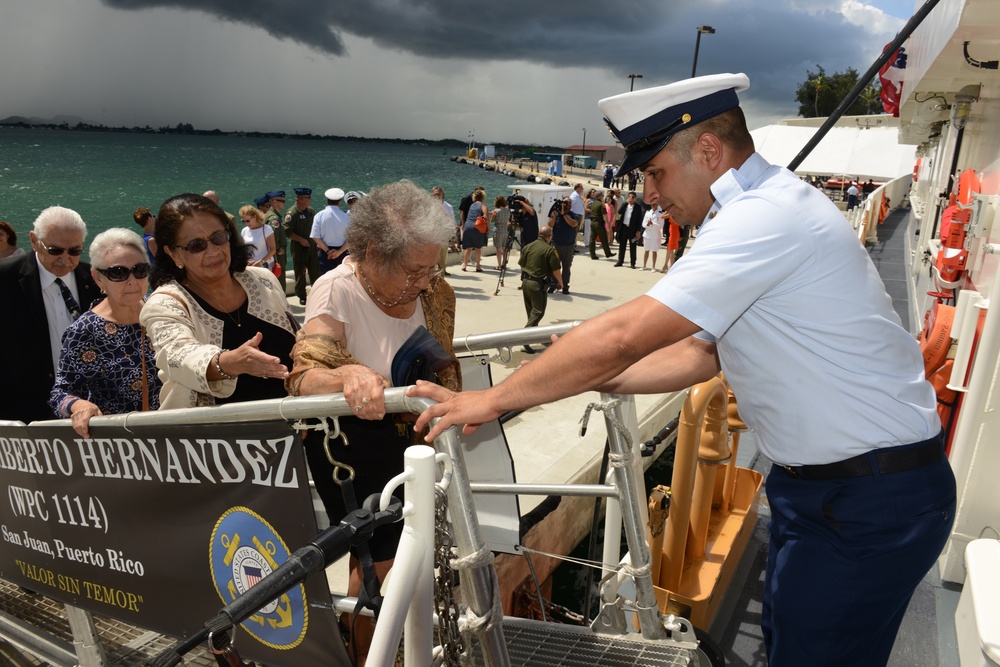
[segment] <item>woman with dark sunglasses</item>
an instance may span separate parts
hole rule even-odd
[[[89,420],[96,415],[123,413],[158,407],[161,382],[157,376],[150,342],[139,322],[139,314],[147,291],[150,268],[141,237],[128,229],[112,228],[97,235],[90,246],[91,273],[104,298],[98,301],[66,330],[55,384],[50,396],[50,405],[57,416],[71,419],[75,430],[83,437],[89,437]]]
[[[202,406],[286,396],[283,382],[291,365],[290,354],[298,326],[291,314],[282,288],[270,270],[248,266],[249,250],[225,212],[215,202],[199,194],[181,194],[166,200],[158,211],[155,235],[157,251],[152,279],[153,291],[142,311],[141,320],[149,332],[163,385],[160,398],[161,409]]]

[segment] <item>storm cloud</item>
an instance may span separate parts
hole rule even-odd
[[[173,126],[181,122],[205,129],[292,132],[392,138],[472,138],[481,142],[578,143],[589,128],[588,141],[607,141],[596,100],[630,90],[629,73],[641,74],[636,89],[677,81],[691,75],[697,25],[712,25],[717,33],[701,37],[697,73],[746,72],[752,87],[740,97],[752,128],[796,114],[795,88],[817,64],[832,73],[852,66],[863,72],[904,22],[880,9],[910,0],[636,0],[628,3],[446,0],[74,0],[33,0],[29,3],[8,0],[3,17],[11,29],[0,44],[6,91],[17,91],[0,97],[0,118],[15,115],[49,118],[63,114],[113,126]]]
[[[803,63],[823,63],[829,72],[851,65],[864,70],[863,54],[877,53],[882,44],[838,11],[844,2],[808,2],[803,9],[796,0],[774,0],[765,4],[755,0],[637,0],[619,4],[593,0],[555,3],[520,0],[475,3],[464,0],[374,0],[370,2],[347,0],[102,0],[107,6],[128,10],[171,8],[203,12],[220,19],[257,27],[278,39],[289,40],[334,57],[350,57],[341,34],[369,39],[380,47],[430,58],[488,62],[529,60],[557,67],[592,67],[616,72],[643,68],[644,76],[658,80],[682,78],[690,74],[697,25],[715,25],[719,32],[702,38],[699,72],[746,71],[753,80],[797,68],[804,75]],[[762,94],[776,93],[774,85]]]

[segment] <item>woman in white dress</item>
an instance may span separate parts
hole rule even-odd
[[[249,261],[248,266],[258,266],[269,269],[273,266],[276,249],[273,229],[268,225],[264,224],[264,214],[254,206],[246,205],[239,210],[239,215],[245,226],[241,231],[241,235],[248,248],[253,249]]]
[[[663,214],[661,209],[658,207],[646,211],[642,222],[643,257],[643,271],[647,270],[647,263],[652,253],[652,270],[655,270],[657,252],[662,242]]]

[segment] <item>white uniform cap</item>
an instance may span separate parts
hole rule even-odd
[[[626,157],[618,171],[624,173],[646,164],[659,153],[674,134],[738,106],[737,93],[749,88],[749,79],[744,73],[710,75],[688,79],[666,85],[618,95],[600,100],[598,105],[612,134],[625,147]]]

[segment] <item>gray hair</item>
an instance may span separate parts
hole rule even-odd
[[[452,224],[440,202],[429,193],[406,179],[374,188],[368,195],[357,202],[351,212],[351,223],[347,231],[347,242],[352,256],[359,261],[367,259],[369,250],[374,254],[373,259],[387,265],[398,262],[415,246],[430,244],[437,245],[447,245],[453,232]]]
[[[106,259],[109,254],[118,248],[131,247],[138,251],[148,262],[148,256],[142,240],[135,232],[124,228],[112,228],[98,234],[90,245],[89,254],[93,268],[108,269]]]
[[[36,237],[43,237],[49,232],[57,228],[82,232],[85,239],[87,232],[86,225],[79,213],[71,209],[59,206],[52,206],[42,210],[34,222],[33,229]]]

